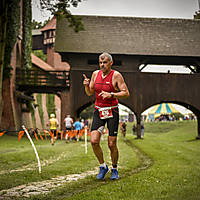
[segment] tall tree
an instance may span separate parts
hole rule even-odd
[[[3,105],[2,94],[2,87],[3,71],[4,58],[5,48],[6,33],[7,23],[7,17],[8,3],[7,5],[6,0],[1,0],[0,3],[0,28],[1,26],[0,33],[0,123],[1,121],[2,109]]]

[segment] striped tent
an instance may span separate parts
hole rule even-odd
[[[179,113],[179,111],[174,108],[171,103],[160,103],[162,104],[158,104],[153,107],[148,113],[148,116],[149,120],[153,120],[161,115],[168,115],[174,113]]]

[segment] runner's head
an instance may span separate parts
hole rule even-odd
[[[55,114],[50,114],[50,118],[55,118]]]
[[[109,73],[111,69],[111,67],[113,63],[112,56],[110,54],[106,53],[102,53],[99,57],[99,65],[101,72],[102,70],[103,75],[105,75]]]

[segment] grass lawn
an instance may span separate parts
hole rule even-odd
[[[17,186],[23,186],[36,184],[44,190],[41,183],[53,180],[57,177],[61,177],[65,180],[72,175],[83,174],[88,173],[88,175],[71,181],[50,182],[55,187],[54,190],[49,189],[49,193],[43,194],[37,194],[27,198],[30,199],[74,199],[95,200],[93,199],[108,200],[124,199],[143,200],[165,199],[174,200],[195,200],[200,199],[200,140],[195,140],[197,133],[197,121],[184,121],[180,122],[171,122],[149,123],[145,124],[145,134],[144,139],[138,140],[132,134],[131,128],[132,124],[129,122],[126,138],[123,138],[119,132],[118,143],[120,156],[119,159],[119,171],[120,179],[116,181],[110,181],[110,172],[104,181],[100,181],[96,180],[96,174],[98,171],[98,163],[93,154],[90,144],[88,144],[88,153],[85,154],[84,141],[78,142],[66,143],[64,141],[56,141],[55,145],[51,146],[50,141],[41,141],[33,140],[38,151],[42,166],[42,173],[38,174],[37,161],[34,152],[29,142],[24,135],[20,143],[17,137],[4,135],[0,139],[0,199],[6,198],[7,190],[11,189]],[[111,168],[110,153],[107,144],[106,136],[101,142],[103,149],[106,162]],[[11,195],[13,199],[26,199],[24,194],[17,197],[17,190],[15,195]],[[91,175],[89,171],[95,171]]]

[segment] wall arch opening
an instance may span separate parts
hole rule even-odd
[[[187,120],[196,120],[197,118],[195,112],[196,114],[196,109],[190,105],[184,103],[178,102],[159,102],[161,103],[157,103],[151,106],[142,113],[142,115],[146,122],[163,121],[168,121]]]

